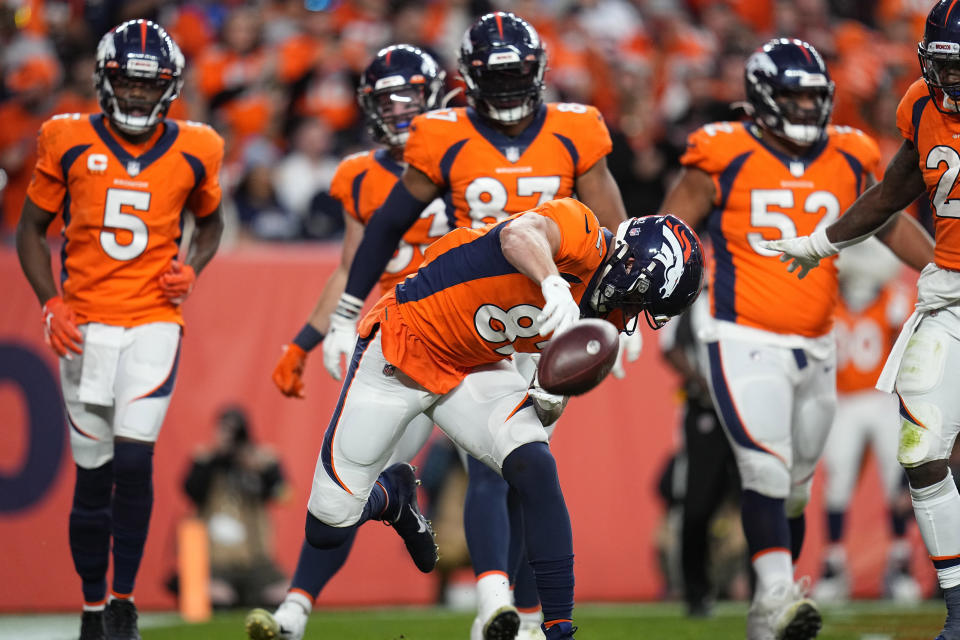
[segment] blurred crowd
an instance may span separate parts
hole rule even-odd
[[[231,223],[227,243],[249,239],[282,241],[333,238],[343,229],[340,208],[327,192],[339,158],[371,145],[354,97],[360,71],[382,46],[403,41],[424,47],[446,68],[449,105],[463,105],[456,64],[461,35],[476,17],[493,9],[511,10],[531,21],[545,41],[548,53],[547,100],[595,104],[605,116],[615,144],[609,162],[631,215],[655,212],[676,169],[688,133],[705,122],[738,118],[736,103],[743,98],[743,61],[756,46],[773,36],[796,36],[813,44],[825,57],[838,89],[833,122],[863,129],[878,138],[886,162],[899,145],[894,110],[906,87],[919,76],[916,47],[931,0],[306,0],[275,0],[210,2],[5,0],[0,10],[0,160],[3,213],[0,238],[10,244],[35,159],[35,136],[40,124],[55,113],[99,111],[92,80],[96,42],[105,31],[127,18],[151,18],[167,28],[187,56],[186,87],[168,115],[211,123],[228,142],[224,168],[225,210]]]

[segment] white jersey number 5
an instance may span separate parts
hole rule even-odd
[[[103,224],[104,229],[99,234],[100,243],[107,255],[116,260],[125,261],[131,260],[141,255],[148,245],[149,232],[147,226],[142,219],[132,214],[123,212],[122,207],[127,206],[137,211],[145,212],[149,210],[151,193],[142,191],[111,188],[107,190]],[[129,242],[122,244],[118,241],[116,232],[107,228],[127,231],[133,237]]]
[[[746,237],[752,249],[757,253],[764,256],[778,256],[779,252],[765,249],[759,246],[760,241],[767,239],[793,238],[797,236],[797,228],[789,214],[770,210],[771,205],[786,210],[794,208],[794,191],[787,189],[756,189],[751,191],[750,221],[752,227],[780,230],[780,238],[765,238],[761,232],[749,232]],[[827,191],[814,191],[807,196],[804,202],[803,211],[810,214],[822,213],[817,229],[827,226],[837,219],[840,213],[840,203],[835,194]]]

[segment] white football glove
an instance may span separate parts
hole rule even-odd
[[[566,405],[569,398],[565,396],[549,393],[539,386],[539,382],[535,377],[527,393],[534,400],[535,410],[543,425],[547,427],[557,421]]]
[[[787,268],[790,273],[797,272],[798,278],[803,279],[811,269],[817,267],[821,259],[834,255],[839,252],[839,248],[827,239],[825,227],[815,230],[811,235],[777,240],[760,241],[760,247],[770,250],[781,252],[780,261],[788,263]]]
[[[323,351],[323,363],[329,374],[337,381],[342,379],[341,357],[345,356],[348,367],[356,344],[357,337],[356,328],[357,320],[363,302],[355,297],[345,293],[341,297],[336,310],[331,314],[329,330],[322,343]]]
[[[541,281],[541,289],[546,303],[536,320],[540,325],[539,334],[545,337],[552,332],[555,336],[560,334],[580,319],[580,309],[570,292],[570,285],[560,275],[549,275]]]
[[[632,334],[628,335],[622,332],[619,335],[619,348],[616,361],[611,371],[614,376],[619,379],[625,378],[626,374],[623,364],[625,355],[627,362],[633,362],[638,359],[642,350],[643,341],[642,335],[638,329],[635,329]]]

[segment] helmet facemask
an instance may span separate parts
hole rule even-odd
[[[409,135],[409,128],[413,118],[427,110],[427,102],[423,85],[399,84],[393,87],[382,88],[363,96],[361,100],[363,108],[371,122],[377,138],[390,146],[401,147],[405,145]],[[402,78],[396,78],[402,82]]]
[[[179,95],[182,79],[144,78],[125,74],[119,70],[109,70],[101,76],[100,90],[102,106],[114,125],[122,131],[135,135],[145,133],[155,126],[166,114],[172,101]]]
[[[491,52],[486,65],[476,59],[467,65],[461,60],[460,70],[467,87],[467,94],[472,106],[480,113],[493,120],[503,124],[513,124],[532,114],[542,101],[543,81],[545,66],[542,60],[531,55],[522,61],[516,52],[507,50]]]
[[[960,113],[960,44],[952,42],[921,42],[918,48],[918,53],[922,74],[937,109],[944,113],[953,114]]]

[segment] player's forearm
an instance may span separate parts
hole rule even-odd
[[[901,209],[894,208],[882,194],[882,183],[878,183],[866,190],[841,217],[826,229],[826,236],[829,241],[841,248],[872,235],[882,228],[885,223]]]
[[[219,206],[215,212],[202,218],[197,218],[196,229],[190,249],[187,262],[198,275],[213,257],[218,249],[223,230],[222,210]]]
[[[325,334],[329,332],[330,317],[337,305],[339,299],[344,290],[348,274],[348,269],[341,264],[329,278],[315,306],[308,319],[308,323],[320,333]]]
[[[45,304],[50,299],[59,295],[52,272],[50,251],[46,239],[45,230],[40,230],[30,223],[22,216],[16,231],[16,248],[22,269],[27,279],[34,291],[41,305]]]

